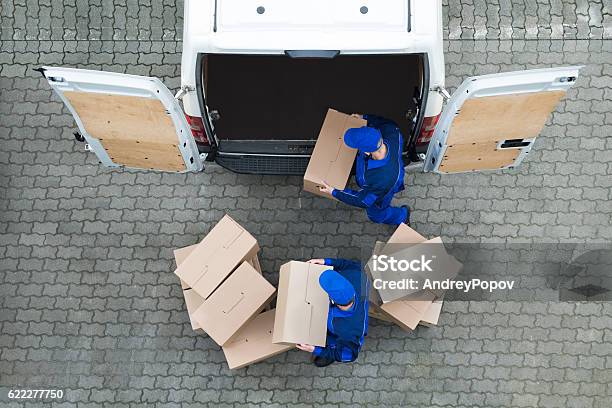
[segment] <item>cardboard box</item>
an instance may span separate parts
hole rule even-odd
[[[275,288],[247,262],[243,262],[199,308],[194,312],[193,317],[204,331],[218,344],[222,346],[228,342],[248,321],[256,316],[274,296]]]
[[[175,256],[176,266],[180,265],[187,257],[197,246],[199,244],[196,244],[173,250]],[[262,271],[259,259],[257,254],[252,258],[247,261],[262,275]],[[190,288],[188,284],[180,279],[182,288],[186,289]]]
[[[385,271],[371,269],[373,278],[388,282],[409,278],[415,279],[422,284],[427,279],[442,281],[448,279],[454,279],[460,271],[462,265],[453,257],[447,253],[440,237],[414,244],[407,247],[388,244],[384,247],[382,254],[391,256],[398,260],[400,259],[409,260],[423,258],[427,259],[432,270],[430,271],[411,271],[409,275],[408,273],[389,269]],[[416,294],[422,290],[421,288],[410,289],[412,288],[396,289],[382,288],[378,290],[383,303],[402,299]],[[438,297],[443,297],[444,291],[442,290],[430,290]]]
[[[384,314],[379,312],[377,306],[375,305],[370,304],[369,308],[368,313],[369,318],[373,318],[379,320],[391,323],[395,322],[389,318]]]
[[[392,322],[407,331],[415,329],[418,324],[424,319],[428,320],[433,320],[432,315],[428,315],[429,312],[436,313],[432,307],[435,294],[428,291],[422,291],[416,299],[412,295],[410,300],[397,300],[383,304],[381,297],[377,290],[372,287],[370,291],[369,302],[370,309],[374,318]],[[400,224],[386,244],[379,242],[375,243],[374,254],[380,254],[386,249],[388,252],[392,247],[387,247],[388,244],[409,244],[416,245],[427,241],[427,239],[419,234],[414,230],[404,224]],[[366,265],[366,272],[372,282],[372,274],[370,268]]]
[[[407,224],[401,223],[397,228],[387,242],[387,244],[416,244],[427,241],[427,239],[411,228]]]
[[[378,292],[374,288],[370,288],[368,303],[369,303],[369,310],[368,314],[376,319],[381,320],[395,324],[407,331],[414,330],[419,323],[421,319],[429,308],[434,297],[431,293],[421,301],[407,300],[398,300],[388,303],[383,303]],[[369,279],[372,279],[369,268],[365,267]]]
[[[439,318],[443,304],[443,300],[436,300],[428,307],[424,315],[423,315],[419,324],[421,325],[430,327],[438,324]]]
[[[396,324],[405,330],[414,330],[419,323],[423,318],[435,298],[433,293],[426,291],[420,291],[417,295],[411,296],[411,300],[398,300],[380,305],[380,309],[393,319]]]
[[[203,304],[204,300],[203,298],[190,288],[188,288],[183,290],[183,294],[185,301],[188,314],[193,331],[201,331],[200,325],[194,320],[193,316],[196,310]]]
[[[248,260],[249,264],[260,274],[262,274],[261,264],[257,255],[255,255],[252,259]]]
[[[369,291],[369,300],[368,315],[373,318],[384,321],[388,322],[395,323],[394,319],[381,309],[380,306],[382,302],[378,294],[377,290],[373,288],[372,283],[373,281],[370,269],[367,263],[365,264],[364,270],[368,278],[370,284]],[[386,244],[386,243],[378,241],[375,244],[373,254],[378,254]]]
[[[193,313],[198,309],[205,300],[188,286],[186,282],[180,279],[187,310],[192,328],[195,331],[202,332],[202,331],[199,325],[192,317]],[[196,244],[190,246],[174,250],[174,254],[177,268],[197,246]],[[262,273],[257,254],[255,257],[248,261],[260,274]]]
[[[368,315],[373,318],[384,321],[392,323],[399,325],[393,317],[388,314],[381,308],[382,302],[379,297],[377,291],[370,285],[368,304],[369,304],[368,311]],[[368,277],[371,283],[371,275],[367,271]]]
[[[276,310],[272,309],[258,315],[248,323],[222,348],[230,369],[238,369],[284,352],[294,348],[294,345],[276,344],[272,342],[272,336],[274,325]]]
[[[208,298],[223,281],[244,261],[255,257],[259,249],[256,239],[226,214],[213,228],[205,238],[199,243],[176,269],[175,274],[204,299]]]
[[[291,261],[281,266],[280,270],[275,322],[273,333],[273,343],[295,344],[302,343],[325,347],[327,330],[327,318],[329,306],[329,298],[327,294],[320,286],[319,277],[322,272],[332,268],[329,266],[312,264],[303,262]]]
[[[323,197],[332,198],[332,196],[321,192],[319,187],[323,187],[322,181],[337,189],[345,189],[356,155],[356,149],[349,148],[343,141],[344,133],[350,128],[356,128],[368,125],[366,120],[342,113],[330,108],[325,118],[304,177],[304,190]]]
[[[173,250],[174,254],[174,255],[177,268],[188,256],[197,246],[197,244],[194,244],[189,246]],[[182,289],[188,289],[190,288],[188,284],[182,280],[180,280]]]
[[[183,290],[183,294],[188,314],[193,331],[201,331],[199,324],[191,317],[195,311],[205,300],[189,287],[185,282],[181,280],[181,286]],[[195,248],[198,244],[174,250],[174,254],[177,267],[180,265]]]

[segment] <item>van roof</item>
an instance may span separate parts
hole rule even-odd
[[[300,49],[333,49],[348,53],[422,52],[441,46],[441,0],[416,1],[406,0],[387,0],[380,2],[349,0],[330,1],[326,0],[262,0],[255,2],[248,0],[227,0],[207,1],[185,0],[184,52],[225,53],[281,53],[285,50]]]
[[[333,31],[396,31],[405,32],[410,30],[410,2],[405,0],[386,0],[382,2],[369,2],[350,0],[331,1],[327,0],[262,0],[257,2],[240,0],[220,1],[216,2],[215,14],[217,30],[221,32],[262,30],[271,31],[285,31],[321,29],[328,29],[333,27]]]

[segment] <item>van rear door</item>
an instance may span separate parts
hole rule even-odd
[[[174,172],[199,171],[204,167],[189,126],[181,107],[166,86],[157,78],[116,73],[69,68],[43,67],[42,71],[49,84],[62,100],[72,114],[81,134],[89,145],[88,149],[96,154],[101,164],[111,167],[126,167]]]
[[[552,111],[575,83],[581,66],[520,71],[479,76],[468,78],[463,82],[447,102],[428,148],[423,170],[439,173],[455,173],[502,169],[517,167],[527,156]]]

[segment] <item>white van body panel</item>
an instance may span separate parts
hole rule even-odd
[[[554,94],[561,97],[574,85],[582,66],[570,66],[490,74],[466,78],[453,94],[445,106],[428,147],[423,170],[441,173],[446,173],[441,166],[442,162],[451,155],[449,147],[453,147],[449,139],[452,135],[451,129],[454,122],[465,113],[464,107],[467,102],[480,100],[487,104],[494,97]],[[494,151],[499,152],[503,149],[515,149],[516,157],[501,168],[513,168],[519,166],[531,149],[539,131],[544,124],[544,119],[551,114],[549,110],[540,114],[541,121],[538,126],[532,127],[531,132],[525,132],[520,130],[523,125],[521,121],[529,116],[538,106],[518,106],[513,103],[506,108],[516,108],[518,113],[518,119],[502,129],[498,128],[494,130],[492,124],[505,123],[503,112],[495,111],[500,114],[492,117],[488,128],[485,120],[475,120],[469,123],[469,127],[476,133],[481,132],[488,133],[494,139],[499,139]],[[504,147],[504,133],[518,135],[523,146]],[[469,144],[475,145],[479,144],[474,135],[469,135]],[[476,162],[473,171],[488,170],[485,168],[480,168]],[[487,160],[472,155],[471,160]],[[549,109],[554,110],[556,104],[554,100]],[[471,171],[462,170],[453,172]]]
[[[181,69],[181,85],[188,91],[182,100],[186,114],[193,116],[202,116],[196,92],[196,77],[202,73],[196,71],[198,55],[210,53],[255,54],[283,54],[287,50],[338,50],[343,54],[427,53],[429,62],[430,86],[425,113],[425,117],[438,115],[442,107],[442,96],[431,88],[444,87],[445,79],[442,34],[442,0],[388,0],[384,1],[328,0],[265,0],[255,3],[245,0],[185,0],[184,17],[184,33]],[[266,10],[261,14],[256,11],[260,5]],[[360,11],[363,6],[369,9],[365,15]]]
[[[248,0],[232,0],[217,2],[217,13],[218,31],[224,32],[235,31],[257,31],[261,30],[286,31],[291,31],[303,29],[325,29],[332,26],[335,31],[353,30],[364,31],[405,31],[408,23],[408,1],[404,0],[367,1],[359,0],[312,0],[308,1],[298,0],[267,0],[255,2]]]
[[[100,96],[124,96],[156,101],[160,102],[165,110],[164,115],[171,116],[170,129],[176,133],[176,151],[180,152],[184,166],[184,171],[202,171],[203,163],[199,155],[198,149],[181,107],[168,89],[158,78],[109,72],[70,68],[44,66],[42,69],[49,84],[65,104],[73,116],[81,134],[89,145],[89,150],[96,154],[101,164],[110,167],[120,167],[107,152],[104,141],[88,132],[83,120],[67,96],[70,92],[88,95],[86,99],[92,99],[96,94]],[[147,146],[146,140],[141,145],[145,150]],[[114,119],[108,116],[109,123]],[[119,105],[114,109],[122,109]]]

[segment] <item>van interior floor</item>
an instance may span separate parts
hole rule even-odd
[[[327,109],[331,107],[344,113],[372,113],[395,120],[407,138],[411,125],[406,115],[410,110],[415,111],[413,97],[421,82],[421,58],[417,55],[369,55],[351,56],[341,55],[331,59],[316,58],[296,59],[281,55],[256,56],[211,54],[206,56],[203,62],[206,104],[210,111],[218,111],[220,118],[214,123],[219,140],[296,140],[307,141],[316,139]]]

